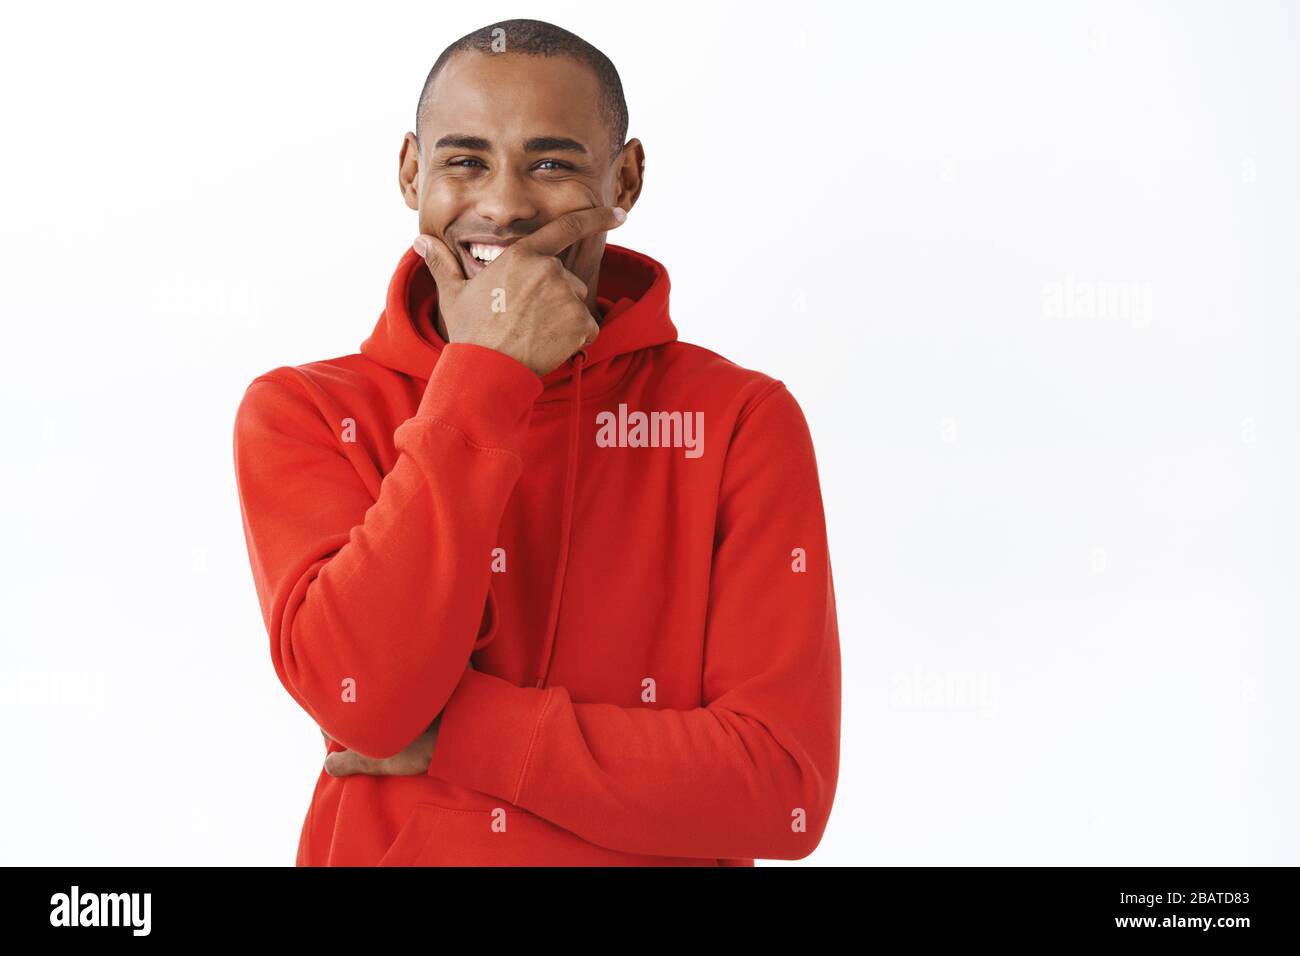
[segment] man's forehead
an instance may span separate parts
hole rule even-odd
[[[466,53],[450,59],[435,79],[422,121],[421,138],[433,143],[449,134],[478,136],[491,140],[494,145],[522,146],[528,140],[540,137],[567,137],[585,144],[588,150],[596,150],[603,126],[599,84],[593,72],[571,58],[497,54]]]

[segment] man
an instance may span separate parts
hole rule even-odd
[[[679,340],[668,312],[669,275],[655,259],[604,241],[636,203],[642,189],[643,146],[631,138],[619,75],[605,56],[571,33],[535,20],[510,20],[475,31],[450,46],[433,66],[399,157],[399,185],[421,233],[397,265],[379,321],[358,354],[270,371],[250,383],[236,414],[235,462],[246,537],[277,676],[325,735],[327,756],[300,834],[297,865],[752,865],[754,858],[802,859],[818,845],[833,802],[839,763],[840,657],[830,561],[813,446],[801,409],[781,382]]]

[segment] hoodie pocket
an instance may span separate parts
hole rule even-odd
[[[429,803],[417,804],[376,866],[717,866],[716,860],[630,854],[599,847],[524,810],[507,805],[494,810],[460,810]]]

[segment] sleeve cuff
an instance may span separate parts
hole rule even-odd
[[[521,688],[501,678],[468,668],[442,712],[434,749],[427,774],[517,803],[528,759],[554,688]]]
[[[521,455],[534,402],[543,390],[543,383],[535,373],[516,359],[490,348],[470,343],[450,343],[443,347],[412,421],[436,419],[454,428],[475,444],[488,448],[502,448]]]

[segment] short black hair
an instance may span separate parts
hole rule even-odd
[[[450,44],[438,57],[427,76],[417,105],[416,126],[416,140],[420,138],[420,119],[424,112],[435,79],[447,62],[458,52],[507,53],[540,56],[568,56],[586,65],[594,71],[602,91],[601,104],[613,143],[610,159],[611,163],[624,145],[628,127],[628,112],[619,74],[611,61],[599,50],[578,36],[556,25],[532,19],[510,19],[491,24],[473,31]]]

